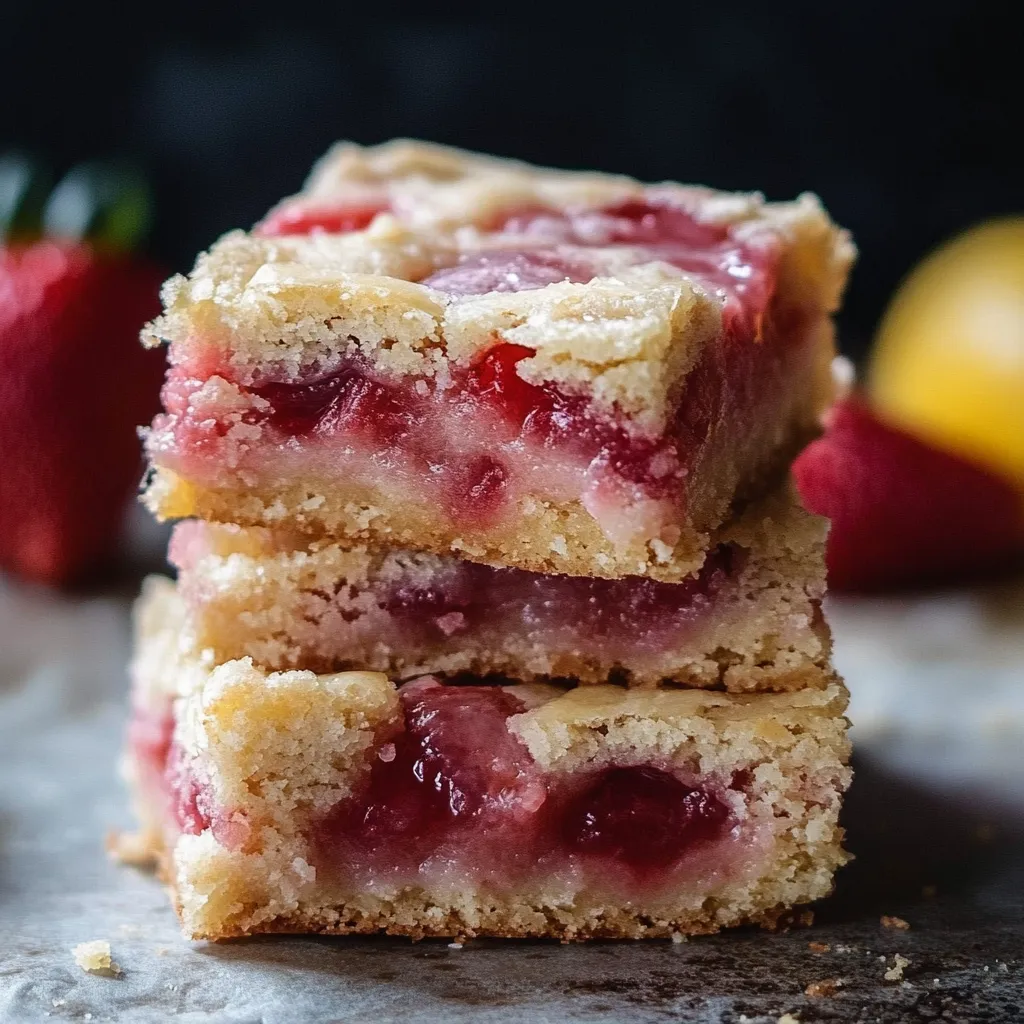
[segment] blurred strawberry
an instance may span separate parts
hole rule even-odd
[[[879,420],[861,400],[851,398],[833,409],[824,436],[811,443],[795,461],[792,472],[807,509],[832,520],[827,552],[830,586],[836,590],[872,590],[976,576],[999,569],[1024,551],[1024,504],[1018,491],[1006,481],[980,467],[930,445]]]
[[[164,362],[158,353],[143,350],[138,342],[139,327],[158,312],[158,289],[164,273],[153,265],[122,250],[141,228],[138,181],[88,166],[74,170],[51,195],[43,216],[50,236],[27,241],[23,203],[8,195],[7,209],[18,212],[19,229],[0,250],[0,567],[29,579],[54,584],[68,582],[111,552],[117,539],[126,502],[139,476],[139,448],[135,426],[148,420],[156,409]],[[0,229],[16,223],[12,215]]]

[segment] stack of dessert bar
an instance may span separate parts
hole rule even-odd
[[[844,856],[837,813],[849,779],[844,687],[831,668],[829,633],[821,613],[825,522],[804,512],[786,484],[789,459],[813,433],[831,397],[832,321],[853,252],[812,195],[788,203],[605,175],[550,171],[412,142],[365,149],[343,144],[318,164],[304,192],[281,203],[251,233],[231,232],[164,290],[165,311],[143,337],[170,345],[164,408],[145,437],[152,470],[145,499],[159,518],[179,518],[170,549],[178,580],[150,579],[139,607],[129,764],[147,848],[161,859],[186,933],[209,939],[263,932],[383,932],[420,936],[670,937],[753,921],[772,926],[794,906],[827,894]]]

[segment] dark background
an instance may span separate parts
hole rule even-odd
[[[252,224],[277,198],[298,189],[312,161],[337,137],[368,143],[406,134],[567,167],[598,167],[653,180],[671,178],[790,197],[807,188],[818,192],[839,221],[852,229],[862,251],[841,324],[845,350],[860,355],[893,288],[918,258],[944,237],[984,217],[1021,210],[1022,19],[1008,4],[819,2],[580,6],[574,16],[550,6],[521,8],[518,16],[482,17],[437,9],[367,21],[363,6],[336,4],[322,10],[284,4],[184,5],[113,12],[113,5],[9,3],[0,30],[0,148],[23,146],[53,161],[59,170],[84,157],[128,156],[142,164],[157,190],[158,216],[150,247],[170,267],[187,270],[195,253],[229,227]]]

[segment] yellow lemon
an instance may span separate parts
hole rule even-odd
[[[1013,217],[982,224],[953,239],[924,260],[902,284],[885,315],[879,331],[870,368],[869,386],[878,409],[890,420],[944,448],[984,464],[1024,486],[1024,217]]]

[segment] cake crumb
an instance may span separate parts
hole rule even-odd
[[[800,1024],[799,1018],[792,1014],[787,1012],[778,1018],[777,1024]]]
[[[116,975],[121,973],[119,966],[111,960],[110,943],[106,940],[95,940],[81,943],[72,948],[72,954],[78,966],[84,971],[97,974]]]
[[[153,849],[153,844],[141,833],[112,831],[107,834],[105,842],[105,848],[108,854],[112,859],[129,866],[144,868],[154,867],[157,859]]]
[[[673,944],[680,944],[684,943],[688,941],[688,937],[680,932],[676,931],[672,933],[671,940]]]
[[[808,947],[812,952],[819,953],[826,953],[831,951],[831,946],[826,943],[812,941],[808,943]]]
[[[897,953],[894,956],[893,966],[884,972],[884,978],[888,981],[902,981],[904,969],[911,963],[908,959]]]
[[[824,998],[834,996],[839,988],[844,984],[843,980],[839,978],[827,978],[821,980],[809,983],[805,988],[804,993],[808,998]]]
[[[655,560],[660,563],[666,563],[670,561],[673,553],[673,548],[658,538],[655,538],[650,541],[650,547],[655,557]]]
[[[882,915],[880,919],[880,923],[883,928],[906,931],[910,929],[910,924],[905,920],[897,916],[887,915]]]

